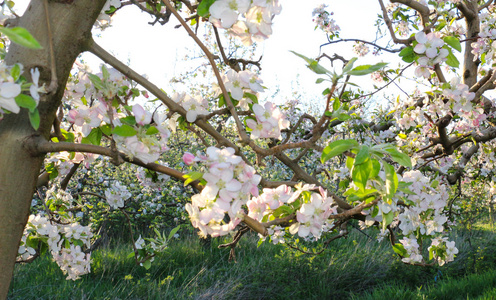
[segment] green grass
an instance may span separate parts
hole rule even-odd
[[[228,262],[229,249],[217,249],[222,240],[213,240],[211,247],[203,247],[195,236],[173,242],[168,250],[157,257],[149,270],[135,265],[133,259],[125,259],[131,249],[126,245],[95,251],[92,255],[92,273],[77,281],[67,281],[57,265],[47,257],[41,257],[29,265],[17,265],[10,289],[9,299],[289,299],[455,299],[489,299],[496,298],[496,271],[491,271],[496,264],[496,238],[493,231],[483,228],[468,232],[460,232],[454,237],[461,252],[455,261],[442,267],[424,268],[405,265],[396,257],[387,242],[377,243],[354,230],[348,238],[334,241],[326,252],[318,256],[304,255],[296,251],[265,243],[257,249],[257,238],[253,236],[243,240],[236,249],[237,262]]]

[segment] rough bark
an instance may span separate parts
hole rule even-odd
[[[10,284],[19,242],[28,217],[31,200],[36,187],[38,177],[43,160],[43,156],[33,157],[23,145],[23,140],[35,134],[48,138],[50,130],[63,95],[66,82],[75,59],[84,50],[84,45],[91,36],[91,29],[106,0],[81,0],[72,2],[48,1],[48,10],[52,32],[58,89],[42,97],[39,106],[41,121],[39,130],[35,132],[30,125],[27,113],[23,108],[20,114],[9,114],[0,123],[0,257],[0,299],[6,298]],[[25,13],[18,21],[16,25],[27,29],[43,46],[43,50],[32,50],[12,44],[9,49],[6,59],[7,64],[21,63],[24,67],[24,77],[29,78],[29,70],[37,66],[41,73],[40,82],[49,85],[51,78],[51,63],[44,5],[44,1],[37,0],[31,2]]]
[[[476,42],[477,37],[480,31],[480,23],[478,11],[479,5],[478,7],[477,1],[473,0],[472,1],[468,1],[459,6],[465,17],[466,24],[467,30],[466,35],[465,50],[464,54],[463,77],[463,82],[471,88],[477,81],[477,72],[480,61],[478,60],[474,60],[474,54],[470,51],[472,50],[471,43]]]

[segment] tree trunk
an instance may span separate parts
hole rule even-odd
[[[40,135],[48,139],[55,116],[56,111],[60,104],[71,68],[76,58],[84,49],[85,44],[91,35],[91,29],[106,0],[82,0],[74,1],[48,0],[48,13],[50,18],[58,88],[48,95],[42,95],[38,108],[40,112],[41,122],[39,130],[35,132],[31,127],[26,110],[22,109],[20,113],[7,115],[0,123],[0,271],[0,299],[6,299],[11,279],[20,239],[28,217],[31,202],[44,156],[34,156],[23,145],[24,141],[34,135]],[[32,50],[13,44],[9,48],[6,60],[7,64],[21,63],[24,67],[24,77],[30,78],[29,69],[36,67],[41,71],[40,83],[50,84],[51,76],[51,61],[46,16],[44,6],[45,0],[37,0],[31,2],[24,15],[15,21],[16,25],[27,29],[44,47],[40,50]]]

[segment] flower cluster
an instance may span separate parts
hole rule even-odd
[[[31,215],[25,228],[18,252],[18,255],[24,260],[36,254],[38,250],[44,248],[40,245],[45,243],[57,263],[63,272],[68,275],[67,279],[77,280],[80,276],[90,272],[90,253],[85,253],[81,250],[81,246],[90,247],[90,242],[92,235],[89,226],[82,226],[78,223],[74,222],[68,225],[54,224],[46,217],[39,215]]]
[[[407,37],[409,35],[410,31],[408,22],[401,20],[397,25],[397,31],[399,35],[399,36],[403,37]]]
[[[408,195],[399,192],[398,197],[404,199],[409,206],[404,209],[398,216],[400,222],[399,227],[402,233],[406,237],[402,243],[406,243],[410,246],[405,248],[408,254],[403,260],[406,262],[421,262],[422,258],[418,249],[418,244],[411,241],[420,236],[425,236],[434,237],[444,232],[444,226],[448,220],[444,213],[444,208],[446,207],[449,194],[445,184],[441,184],[437,181],[431,181],[417,170],[405,172],[402,179],[404,182],[411,183],[409,188],[414,194]],[[445,256],[441,257],[447,262],[453,260],[453,257]],[[434,239],[432,243],[434,245]]]
[[[202,235],[222,236],[228,233],[234,229],[242,219],[244,212],[242,208],[250,198],[250,195],[258,196],[258,190],[257,186],[261,179],[259,175],[255,174],[255,170],[244,162],[241,157],[234,155],[234,149],[230,148],[221,149],[214,147],[209,147],[206,152],[207,155],[200,157],[200,162],[206,166],[207,170],[203,175],[206,184],[200,194],[196,194],[191,199],[193,203],[186,204],[186,209],[190,217],[193,226],[200,229]],[[229,215],[230,220],[227,224],[223,221],[226,213]]]
[[[473,61],[475,61],[480,58],[482,61],[482,63],[487,63],[490,65],[495,58],[496,54],[496,42],[494,41],[496,38],[496,6],[490,5],[488,13],[481,14],[480,18],[481,20],[480,31],[478,37],[479,37],[475,42],[471,43],[472,51],[471,51],[474,55]]]
[[[450,241],[446,238],[437,237],[433,239],[431,245],[428,249],[430,254],[438,263],[441,266],[448,262],[453,261],[455,256],[458,252],[458,250],[455,246],[455,241]]]
[[[251,134],[252,138],[256,139],[261,138],[275,138],[280,140],[282,139],[281,130],[288,128],[290,124],[289,123],[285,116],[276,105],[270,102],[266,102],[264,106],[258,104],[254,104],[252,108],[256,118],[256,120],[249,118],[246,119],[246,124],[251,130]]]
[[[364,56],[369,52],[369,48],[368,47],[365,43],[361,42],[356,42],[353,46],[353,50],[359,57],[363,57]]]
[[[242,109],[248,109],[250,104],[254,103],[249,97],[245,97],[245,92],[255,94],[259,92],[263,92],[262,81],[256,74],[251,71],[247,70],[241,71],[239,73],[233,70],[229,70],[223,78],[224,83],[226,88],[231,95],[232,99],[239,101],[238,106]]]
[[[31,70],[31,74],[33,82],[32,84],[26,83],[24,79],[20,76],[23,72],[23,67],[20,63],[13,66],[7,66],[3,61],[0,64],[0,120],[2,120],[5,113],[19,113],[21,106],[32,109],[36,108],[40,98],[38,92],[43,92],[44,88],[38,86],[40,71],[36,68]],[[31,95],[32,96],[22,95],[24,102],[28,101],[29,105],[19,103],[17,99],[23,90],[29,90]]]
[[[262,220],[263,216],[269,214],[282,205],[287,203],[293,194],[293,192],[291,188],[285,185],[282,185],[275,189],[265,188],[264,187],[263,192],[260,196],[253,198],[247,202],[248,212],[248,216],[258,221]]]
[[[117,143],[117,149],[123,152],[131,158],[135,157],[141,160],[145,163],[150,163],[156,161],[164,151],[168,150],[167,141],[170,136],[170,132],[165,124],[166,119],[166,115],[155,112],[152,118],[150,113],[144,110],[138,103],[133,106],[133,112],[137,123],[132,127],[118,127],[122,128],[132,129],[129,131],[123,131],[121,136],[118,132],[114,132],[113,138]]]
[[[416,33],[415,37],[417,44],[414,48],[415,53],[422,55],[417,60],[418,66],[415,71],[415,75],[419,77],[430,78],[430,70],[437,64],[441,62],[446,60],[446,58],[449,54],[449,51],[443,47],[445,43],[440,37],[440,32],[431,32],[427,34],[421,31]]]
[[[208,110],[208,100],[204,99],[199,96],[192,97],[184,93],[176,93],[170,98],[175,102],[179,104],[187,111],[186,118],[187,122],[195,122],[198,116],[207,114]]]
[[[326,11],[326,9],[327,5],[323,4],[321,4],[321,5],[314,9],[311,15],[315,18],[313,20],[316,24],[316,28],[318,28],[322,30],[328,34],[336,34],[340,29],[340,27],[336,24],[335,20],[330,18],[333,14],[332,12],[330,13]]]
[[[327,226],[328,219],[331,214],[336,214],[337,212],[335,207],[331,207],[334,202],[332,197],[327,196],[327,192],[320,188],[319,189],[319,193],[311,193],[309,201],[304,203],[296,213],[297,223],[293,224],[289,229],[291,234],[296,234],[297,232],[299,236],[304,237],[311,235],[317,240],[319,239],[321,235],[329,226]]]
[[[127,189],[126,186],[121,185],[121,183],[117,181],[114,183],[112,183],[110,189],[105,190],[105,196],[108,203],[112,208],[116,209],[124,207],[124,201],[131,197],[132,196]]]
[[[209,20],[217,27],[221,28],[228,29],[230,34],[240,39],[246,45],[250,45],[255,41],[261,41],[268,38],[272,33],[272,23],[273,17],[281,12],[281,7],[278,0],[217,0],[209,7],[210,16]],[[245,20],[239,20],[240,15]]]

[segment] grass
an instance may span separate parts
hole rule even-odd
[[[237,262],[228,262],[229,250],[216,248],[222,240],[214,240],[210,246],[202,246],[196,237],[187,237],[174,242],[166,252],[157,257],[149,270],[135,265],[133,259],[126,259],[131,248],[123,245],[96,251],[92,254],[92,273],[77,281],[67,281],[56,264],[47,257],[42,257],[28,265],[17,265],[10,289],[9,299],[288,299],[462,299],[491,299],[496,298],[496,271],[492,271],[496,263],[496,238],[493,231],[486,228],[480,228],[467,232],[458,232],[454,237],[461,252],[455,261],[442,267],[425,268],[403,265],[386,242],[378,243],[354,230],[348,238],[334,241],[326,252],[318,256],[304,255],[296,251],[265,243],[257,249],[257,238],[253,236],[243,240],[236,249]]]

